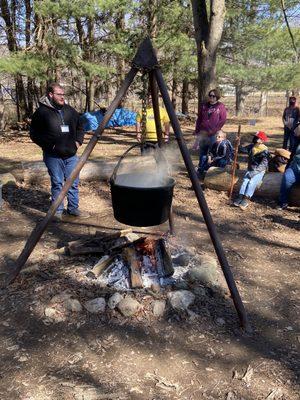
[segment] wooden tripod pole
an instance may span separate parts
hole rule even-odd
[[[240,141],[241,130],[241,126],[239,123],[237,136],[235,142],[234,155],[234,159],[232,167],[231,178],[231,183],[228,193],[229,202],[230,201],[232,196],[235,178],[235,174],[237,163],[238,149]]]
[[[163,136],[163,130],[161,124],[159,105],[158,90],[158,89],[156,81],[154,74],[153,70],[149,72],[150,89],[151,91],[152,102],[154,114],[156,129],[159,147],[162,148],[166,145],[165,144]],[[173,235],[175,234],[174,216],[172,206],[171,207],[169,215],[169,222],[170,234]]]
[[[242,327],[248,332],[251,332],[251,327],[249,323],[247,314],[240,296],[224,250],[220,240],[203,192],[198,178],[189,152],[186,144],[175,112],[170,99],[167,87],[164,80],[161,72],[159,68],[154,70],[156,79],[173,128],[176,139],[179,147],[187,170],[199,205],[211,239],[229,289]]]
[[[13,282],[19,274],[36,245],[47,227],[59,206],[81,170],[102,134],[108,122],[124,96],[138,71],[138,68],[132,67],[125,79],[123,84],[120,89],[115,98],[107,110],[101,123],[90,140],[85,149],[76,166],[69,177],[66,181],[56,201],[52,204],[43,220],[37,224],[28,238],[24,248],[16,261],[13,271],[9,275],[6,284],[9,284]]]

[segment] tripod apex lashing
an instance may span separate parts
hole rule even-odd
[[[134,58],[132,62],[132,66],[135,67],[140,70],[146,71],[150,71],[159,66],[155,50],[154,49],[150,38],[146,37],[141,43]]]

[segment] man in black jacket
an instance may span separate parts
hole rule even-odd
[[[82,145],[84,136],[83,126],[80,121],[79,115],[75,109],[65,103],[65,96],[63,87],[57,83],[52,83],[47,89],[47,94],[40,99],[40,105],[33,115],[31,124],[30,135],[31,139],[43,149],[43,159],[47,167],[51,182],[52,203],[56,200],[63,186],[66,179],[70,176],[78,161],[76,154],[78,148]],[[88,215],[79,210],[79,194],[78,190],[79,176],[73,183],[67,194],[67,214],[76,217],[87,217]],[[64,207],[63,201],[58,208],[56,214],[56,219],[61,219]]]

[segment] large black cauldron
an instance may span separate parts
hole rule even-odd
[[[142,227],[158,225],[163,223],[168,219],[172,202],[173,192],[175,181],[172,177],[163,177],[159,178],[154,176],[156,174],[144,173],[138,173],[116,174],[121,161],[130,149],[121,157],[110,180],[111,193],[114,216],[119,222],[132,226],[137,226]]]

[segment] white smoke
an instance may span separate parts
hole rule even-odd
[[[126,162],[122,162],[121,166],[117,172],[115,183],[118,185],[130,187],[151,188],[166,186],[178,168],[179,153],[180,154],[178,146],[170,145],[161,150],[153,151],[154,152],[150,155],[140,157],[132,158]]]

